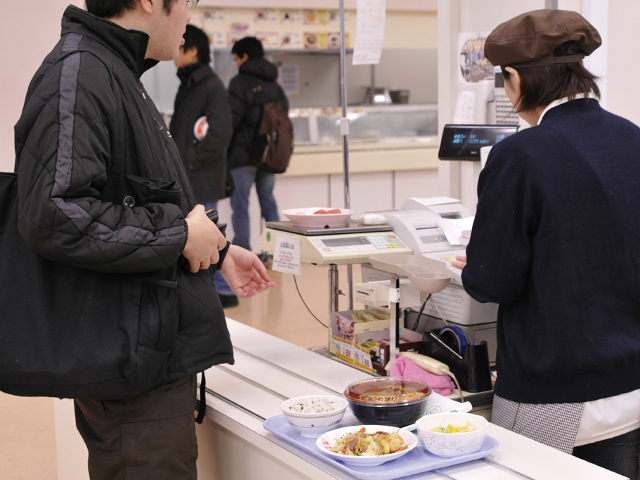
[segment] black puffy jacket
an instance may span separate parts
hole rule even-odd
[[[227,177],[227,152],[232,132],[231,112],[228,92],[222,81],[208,65],[197,64],[194,68],[186,67],[177,71],[181,82],[175,101],[170,129],[182,157],[196,200],[200,203],[214,202],[226,197]],[[203,116],[207,118],[209,128],[205,137],[200,141],[196,140],[194,133],[194,125]]]
[[[185,217],[196,203],[175,144],[157,110],[139,80],[141,74],[157,62],[144,60],[149,36],[141,32],[126,29],[70,5],[63,15],[61,39],[36,73],[30,85],[21,118],[15,127],[19,200],[19,230],[27,244],[41,256],[83,272],[98,287],[84,298],[59,298],[70,318],[79,318],[84,338],[62,338],[65,348],[77,350],[78,364],[91,358],[92,347],[114,358],[137,356],[138,365],[115,365],[105,376],[127,375],[127,369],[144,369],[145,358],[152,358],[160,368],[146,373],[148,387],[196,373],[218,363],[233,363],[232,348],[222,308],[214,286],[212,271],[202,270],[194,275],[178,265],[185,258],[180,255],[188,237]],[[58,61],[67,52],[80,50],[76,53]],[[73,378],[75,366],[70,366],[69,378]]]
[[[229,93],[233,120],[233,134],[228,155],[228,164],[231,169],[254,164],[250,157],[248,139],[253,139],[261,119],[262,107],[255,102],[252,89],[258,85],[267,83],[272,84],[276,83],[278,72],[277,66],[263,58],[249,58],[249,59],[240,65],[239,73],[231,79],[228,89]],[[278,95],[270,100],[284,105],[286,110],[290,107],[285,93],[282,88],[278,88]]]

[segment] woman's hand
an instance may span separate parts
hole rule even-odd
[[[239,298],[248,298],[268,288],[277,286],[276,282],[271,282],[266,269],[260,260],[254,253],[235,245],[231,245],[222,264],[221,272],[228,283],[230,287]]]
[[[452,262],[451,261],[452,267],[453,266],[462,270],[466,266],[467,262],[467,256],[465,255],[455,256],[456,261]]]

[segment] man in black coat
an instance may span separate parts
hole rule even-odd
[[[254,182],[260,205],[261,213],[266,222],[279,221],[278,209],[273,193],[275,182],[275,174],[260,170],[251,156],[250,142],[255,136],[262,114],[262,106],[256,102],[254,90],[277,91],[276,96],[267,101],[281,103],[287,111],[289,106],[286,94],[276,82],[278,71],[277,66],[265,59],[263,47],[260,41],[254,37],[245,37],[236,42],[231,49],[240,73],[229,82],[229,91],[233,120],[233,135],[228,155],[229,165],[235,186],[231,200],[234,235],[233,244],[251,251],[250,240],[250,229],[248,209],[250,190]]]
[[[239,297],[248,297],[276,284],[269,280],[265,267],[254,254],[228,243],[195,199],[175,143],[140,80],[142,73],[158,62],[176,59],[195,0],[86,0],[87,11],[70,5],[63,16],[61,38],[33,77],[16,130],[16,170],[18,174],[19,232],[27,246],[45,262],[47,269],[35,270],[41,284],[53,288],[33,297],[30,304],[46,307],[41,338],[46,346],[38,356],[59,369],[52,387],[74,390],[76,425],[88,448],[90,477],[94,480],[151,479],[196,480],[197,446],[194,419],[196,400],[196,374],[221,363],[233,363],[233,351],[222,307],[216,297],[210,267],[220,268]],[[34,381],[33,371],[28,373],[25,383]],[[44,302],[55,295],[56,301]]]
[[[204,205],[205,209],[217,208],[217,201],[230,195],[232,180],[227,171],[227,152],[232,133],[232,120],[228,94],[225,86],[219,77],[210,67],[210,51],[209,40],[204,30],[188,24],[184,36],[184,42],[174,63],[178,69],[177,74],[181,82],[175,101],[170,129],[181,156],[197,202]],[[220,273],[216,271],[215,278],[216,285],[223,307],[230,307],[238,305],[238,299]]]

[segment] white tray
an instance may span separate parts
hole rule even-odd
[[[287,421],[283,414],[266,419],[263,424],[264,428],[280,438],[313,455],[341,469],[356,478],[367,480],[384,480],[395,479],[430,471],[478,459],[483,458],[498,448],[499,444],[495,438],[487,436],[484,443],[479,451],[472,454],[449,458],[441,457],[429,453],[420,445],[402,457],[377,466],[369,467],[358,467],[337,461],[323,454],[316,446],[316,439],[302,437]],[[342,421],[336,428],[350,426]]]

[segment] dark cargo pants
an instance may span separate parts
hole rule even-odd
[[[168,383],[132,399],[103,401],[95,400],[75,400],[76,425],[87,446],[89,454],[89,471],[91,480],[196,480],[197,441],[195,432],[194,411],[196,407],[196,376]]]

